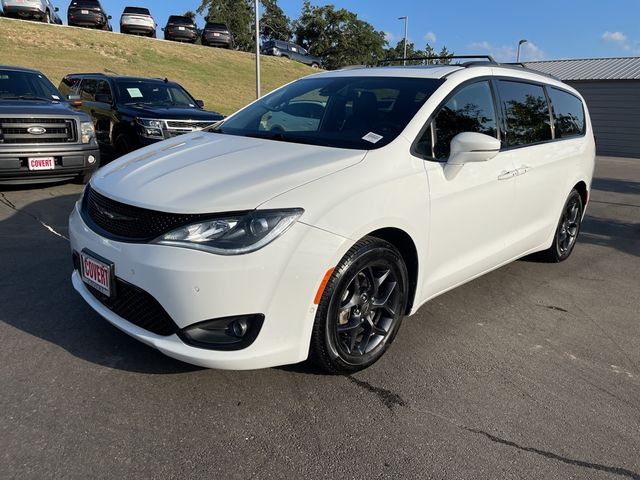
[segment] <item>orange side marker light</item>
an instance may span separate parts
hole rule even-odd
[[[328,269],[323,278],[321,282],[317,292],[314,300],[314,304],[317,305],[319,304],[323,294],[326,286],[334,270],[333,266],[332,268]]]

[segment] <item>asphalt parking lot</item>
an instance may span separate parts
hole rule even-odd
[[[376,366],[350,377],[323,376],[302,365],[241,373],[205,370],[174,361],[126,336],[95,314],[71,288],[66,220],[82,187],[68,184],[37,188],[0,190],[0,470],[2,478],[314,478],[561,479],[640,478],[640,160],[599,158],[592,196],[580,240],[570,260],[556,266],[523,259],[433,300],[405,323],[390,351]]]

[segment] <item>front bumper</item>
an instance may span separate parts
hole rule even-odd
[[[116,242],[99,236],[85,225],[77,205],[70,217],[69,231],[72,251],[77,252],[87,249],[113,263],[116,277],[147,292],[161,305],[180,329],[205,320],[255,313],[263,314],[265,319],[259,334],[253,343],[242,350],[232,351],[211,350],[187,345],[176,334],[164,336],[154,334],[137,326],[117,315],[98,300],[83,283],[77,270],[72,277],[74,287],[94,310],[122,331],[174,358],[203,367],[226,369],[253,369],[300,362],[306,359],[316,308],[314,297],[326,271],[335,264],[350,245],[346,239],[299,222],[282,236],[266,247],[250,254],[238,256],[222,256],[189,249],[157,245]]]
[[[0,184],[11,184],[34,183],[66,180],[71,179],[80,174],[97,169],[100,163],[100,153],[97,145],[75,145],[71,146],[63,145],[40,146],[36,148],[29,146],[24,147],[8,145],[0,149]],[[56,166],[53,170],[33,171],[28,170],[28,158],[41,158],[44,157],[54,157]],[[91,155],[96,160],[92,163],[88,162]]]

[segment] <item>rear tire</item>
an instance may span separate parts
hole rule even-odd
[[[408,275],[406,266],[398,250],[388,242],[372,237],[365,237],[354,245],[345,255],[333,272],[323,292],[316,314],[310,345],[309,360],[322,370],[332,374],[347,374],[361,370],[373,364],[384,354],[399,330],[406,307],[408,294]]]
[[[575,188],[569,195],[565,203],[554,235],[553,242],[550,248],[541,254],[543,260],[553,263],[561,262],[569,258],[575,246],[580,230],[584,208],[581,195]]]
[[[134,145],[131,139],[127,134],[121,134],[117,136],[114,144],[117,158],[127,154],[135,150]]]
[[[50,12],[46,12],[45,16],[44,14],[43,22],[47,24],[50,24],[51,22]]]

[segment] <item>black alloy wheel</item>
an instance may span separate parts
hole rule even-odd
[[[401,255],[395,247],[387,242],[373,237],[365,237],[350,249],[335,269],[323,292],[316,314],[309,359],[326,372],[346,374],[363,369],[373,364],[381,357],[392,342],[399,329],[406,309],[408,293],[408,276],[406,267]]]
[[[580,193],[576,190],[572,190],[563,208],[557,227],[552,245],[550,249],[544,252],[547,259],[552,262],[560,262],[566,260],[571,254],[575,246],[580,229],[583,215],[583,202]]]

